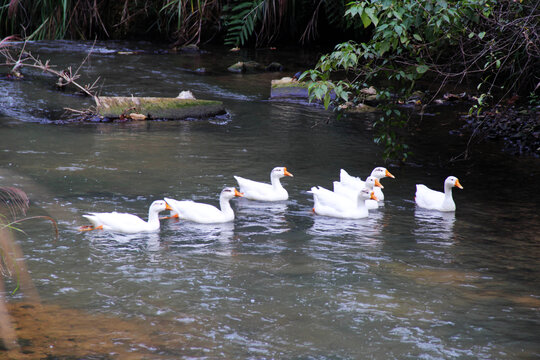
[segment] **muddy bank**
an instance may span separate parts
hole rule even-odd
[[[0,358],[5,359],[139,359],[164,359],[209,356],[202,351],[198,352],[192,349],[216,348],[211,344],[205,343],[192,335],[198,331],[196,322],[183,325],[154,319],[125,321],[112,317],[100,315],[90,315],[77,310],[62,308],[58,306],[35,303],[9,303],[7,306],[12,325],[16,332],[18,348],[7,350],[4,346],[0,347]]]

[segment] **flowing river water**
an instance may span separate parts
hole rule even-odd
[[[26,232],[15,235],[42,304],[49,307],[50,336],[57,317],[65,324],[90,315],[94,322],[76,322],[58,335],[76,343],[70,350],[55,350],[52,345],[46,354],[60,356],[95,354],[95,358],[354,359],[531,359],[540,357],[540,195],[538,159],[513,159],[488,144],[476,145],[469,161],[447,161],[464,150],[469,137],[449,134],[456,126],[456,109],[447,106],[434,109],[407,140],[413,152],[412,162],[400,167],[387,167],[397,179],[384,179],[385,205],[362,220],[341,220],[312,214],[313,199],[307,191],[315,184],[330,188],[342,168],[364,179],[375,166],[384,166],[381,149],[373,143],[369,114],[337,120],[318,106],[269,100],[270,80],[294,73],[314,57],[263,50],[249,54],[214,51],[199,53],[160,54],[150,43],[98,43],[83,69],[83,83],[101,76],[101,94],[115,96],[176,96],[181,90],[191,90],[197,98],[222,100],[230,116],[211,120],[107,123],[46,124],[61,118],[63,107],[80,108],[91,105],[90,100],[54,89],[55,78],[29,71],[23,80],[0,79],[0,186],[16,186],[27,193],[32,203],[28,215],[50,215],[58,221],[60,234],[57,241],[48,221],[33,220],[19,225]],[[295,176],[281,180],[289,193],[288,201],[268,203],[233,198],[236,219],[230,224],[202,225],[184,221],[163,220],[159,233],[131,235],[78,231],[78,227],[89,223],[81,216],[88,211],[134,213],[146,219],[149,203],[167,196],[216,204],[223,186],[237,186],[233,175],[268,182],[271,168],[285,165]],[[423,183],[439,191],[448,175],[456,175],[465,189],[454,189],[456,214],[417,209],[414,202],[415,183]],[[54,64],[76,68],[93,44],[82,42],[49,42],[29,44],[32,51]],[[264,63],[276,60],[287,66],[288,73],[228,74],[225,67],[246,56]],[[12,303],[25,301],[25,288],[11,295],[16,282],[7,278],[5,297]]]

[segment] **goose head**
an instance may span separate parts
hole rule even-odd
[[[386,168],[382,167],[377,167],[372,171],[371,175],[379,179],[383,178],[384,177],[388,177],[395,178],[395,176],[390,173]]]
[[[360,191],[359,195],[360,199],[364,201],[370,199],[377,201],[378,201],[378,199],[375,195],[373,191],[366,188],[364,188]]]
[[[173,210],[166,201],[162,200],[157,200],[153,202],[150,207],[150,212],[154,212],[158,213],[167,210]]]
[[[379,179],[373,176],[369,176],[366,180],[365,182],[368,189],[373,189],[373,187],[379,187],[382,189],[385,187],[380,183]]]
[[[272,170],[271,175],[271,177],[281,178],[285,176],[288,176],[293,177],[293,175],[289,172],[288,172],[286,167],[276,167]]]
[[[223,189],[220,195],[220,198],[227,199],[231,199],[235,197],[235,196],[242,197],[244,194],[238,191],[236,188],[232,187],[227,187]]]
[[[448,188],[457,187],[461,189],[463,189],[463,188],[459,181],[457,177],[453,176],[450,176],[446,178],[445,183],[445,188]]]

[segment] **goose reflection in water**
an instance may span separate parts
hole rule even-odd
[[[287,202],[270,202],[252,201],[245,199],[239,199],[236,204],[238,215],[239,226],[257,231],[266,233],[279,234],[291,230],[286,216],[288,209]]]
[[[423,209],[417,207],[415,210],[415,218],[416,226],[413,231],[414,235],[416,236],[417,242],[421,243],[428,242],[437,242],[443,245],[453,245],[454,241],[454,234],[455,212],[442,212]]]
[[[234,238],[234,230],[235,226],[233,222],[210,224],[203,224],[187,221],[175,219],[176,220],[169,220],[166,226],[167,230],[174,232],[169,238],[173,241],[167,245],[170,247],[180,247],[184,249],[190,249],[204,252],[215,251],[214,246],[218,246],[222,245],[226,247],[217,252],[223,255],[231,255],[231,250],[226,246],[231,243]]]
[[[307,230],[308,234],[316,236],[326,236],[333,239],[337,236],[345,239],[353,237],[358,241],[373,245],[379,245],[381,241],[381,232],[383,225],[381,225],[384,214],[382,211],[371,211],[368,218],[358,219],[343,219],[321,216],[313,216],[313,224],[311,228]]]
[[[112,257],[117,257],[132,256],[132,252],[138,252],[143,251],[147,253],[154,253],[158,252],[162,249],[162,245],[160,233],[141,233],[131,234],[107,232],[90,232],[85,234],[85,238],[92,244],[93,250],[99,253],[104,253],[108,254]]]

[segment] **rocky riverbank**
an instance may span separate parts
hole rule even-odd
[[[483,113],[477,116],[468,115],[464,117],[466,121],[463,129],[472,132],[472,136],[494,141],[502,141],[504,145],[503,150],[514,155],[540,157],[540,106],[519,107],[513,106],[507,107],[499,107]]]

